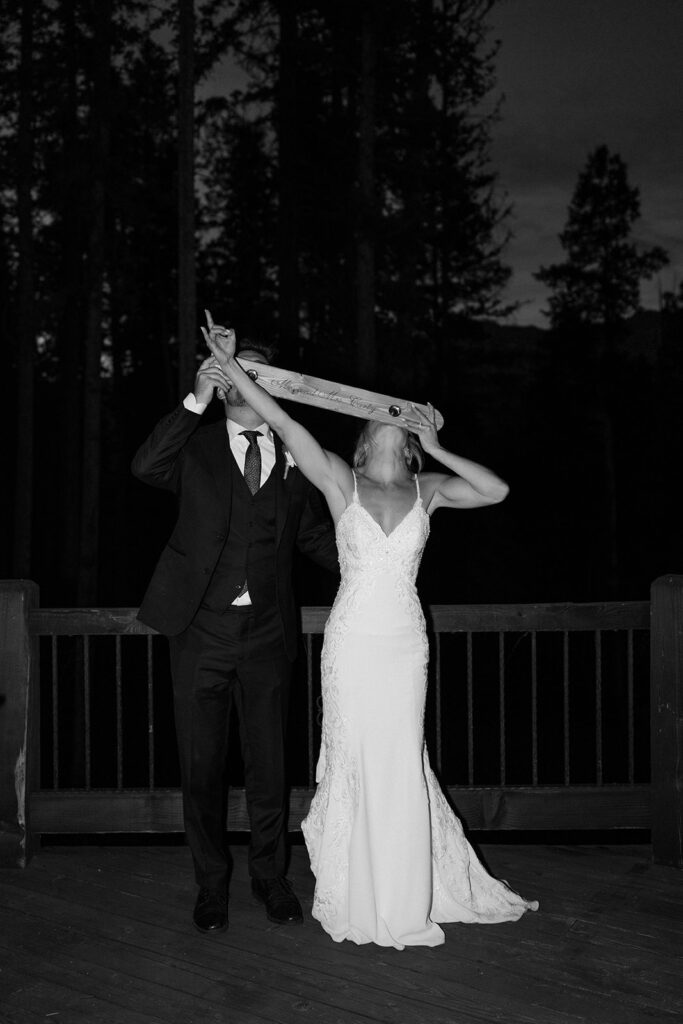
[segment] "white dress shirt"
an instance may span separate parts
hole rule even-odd
[[[257,440],[261,456],[261,471],[260,486],[264,485],[275,465],[276,458],[274,438],[272,432],[265,422],[253,428],[248,428],[260,432],[261,436]],[[246,453],[249,446],[249,442],[242,432],[245,428],[231,419],[226,419],[227,431],[231,450],[243,475]],[[194,393],[190,392],[183,401],[183,405],[188,411],[201,415],[207,407],[206,403],[197,402]],[[234,600],[233,605],[251,605],[251,599],[247,591]]]
[[[259,487],[262,487],[267,480],[275,464],[276,457],[274,440],[272,432],[267,424],[263,423],[258,426],[250,429],[260,432],[261,436],[257,438],[257,441],[261,455],[261,475]],[[226,419],[227,430],[231,449],[240,469],[244,473],[245,460],[249,442],[242,432],[245,428],[231,419]]]

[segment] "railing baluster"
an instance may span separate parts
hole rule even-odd
[[[438,771],[441,772],[442,768],[442,702],[441,679],[441,634],[437,632],[435,635],[435,669],[436,677],[435,681],[436,721],[436,762]]]
[[[115,679],[116,701],[116,769],[117,789],[121,790],[123,786],[122,738],[122,677],[121,654],[121,635],[115,636]]]
[[[504,652],[504,633],[499,630],[498,635],[499,686],[499,747],[500,769],[500,784],[504,786],[506,783],[506,732],[505,709],[505,675]]]
[[[532,786],[538,786],[538,735],[537,730],[538,726],[537,687],[537,635],[535,631],[531,632],[531,721],[532,743]]]
[[[55,634],[51,638],[52,696],[52,729],[53,751],[53,789],[58,789],[59,785],[59,696],[58,655],[58,639]]]
[[[469,785],[474,785],[474,723],[473,700],[473,651],[472,632],[467,630],[467,708],[468,730],[468,781]]]
[[[626,634],[627,648],[627,717],[628,739],[628,782],[633,785],[635,774],[635,768],[634,763],[635,759],[634,718],[634,645],[633,630],[629,629]]]
[[[489,616],[484,608],[438,606],[434,619],[431,676],[434,672],[434,762],[439,773],[449,772],[452,725],[446,720],[451,702],[444,673],[450,664],[449,646],[443,647],[443,635],[466,635],[466,693],[457,701],[460,737],[467,743],[467,765],[459,755],[457,778],[444,778],[444,784],[486,789],[500,785],[504,790],[515,784],[542,789],[545,783],[559,778],[567,788],[581,784],[600,786],[607,803],[606,780],[619,788],[632,787],[641,820],[645,821],[645,798],[640,791],[636,758],[646,737],[647,724],[638,707],[646,670],[636,629],[647,635],[649,606],[640,602],[594,606],[496,606]],[[157,723],[165,736],[170,724],[164,712],[155,722],[154,666],[155,638],[134,623],[133,610],[81,609],[68,611],[40,609],[31,620],[34,637],[50,637],[50,655],[43,658],[45,769],[41,784],[58,798],[62,787],[74,787],[94,799],[106,796],[99,790],[101,769],[106,769],[107,786],[112,785],[111,742],[115,743],[116,790],[123,794],[146,782],[128,777],[128,698],[122,673],[129,670],[124,637],[135,632],[145,634],[147,687],[146,697],[148,778],[150,791],[156,787],[155,736]],[[293,784],[315,786],[315,753],[321,717],[315,718],[320,702],[316,659],[321,633],[316,620],[306,633],[307,723],[298,730],[301,741],[306,729],[307,766],[293,747],[297,772]],[[495,779],[494,722],[491,718],[493,637],[482,635],[476,680],[474,674],[474,636],[497,633],[498,755],[499,781]],[[585,770],[575,731],[577,715],[590,714],[590,699],[594,700],[594,771]],[[115,716],[106,720],[99,713],[100,697],[110,692],[111,676],[100,678],[107,665],[115,669]],[[507,696],[509,677],[511,700],[522,711],[519,757],[514,732],[507,736]],[[76,725],[76,749],[62,773],[61,731]],[[627,728],[613,747],[611,729],[612,687],[617,685],[618,719]],[[141,771],[145,755],[140,734],[137,752],[130,753]],[[547,709],[553,729],[552,737],[541,736]],[[602,644],[605,624],[618,636]],[[456,643],[462,683],[462,639]],[[91,642],[92,636],[114,637],[114,650],[108,640]],[[65,718],[73,704],[76,714],[74,724]],[[106,765],[101,765],[100,749],[101,728]],[[562,634],[562,656],[552,635]],[[462,719],[462,697],[467,700],[466,723]],[[66,656],[68,693],[62,679]],[[486,779],[479,767],[487,756]],[[527,672],[531,705],[526,705]],[[557,681],[547,688],[544,683],[553,675]],[[580,686],[575,709],[573,687]],[[53,823],[66,827],[68,818]],[[522,678],[520,695],[514,684]],[[511,781],[506,776],[510,756]],[[561,756],[554,739],[563,744]],[[594,673],[592,698],[590,672]]]
[[[89,635],[83,636],[83,654],[84,676],[83,680],[84,688],[84,719],[85,741],[85,787],[88,791],[91,787],[91,727],[90,704],[90,652]]]
[[[314,755],[314,737],[313,720],[314,708],[313,685],[313,634],[308,632],[306,646],[307,682],[307,722],[308,764],[308,785],[309,789],[313,788],[315,782]]]
[[[596,671],[595,684],[595,713],[596,717],[595,728],[596,758],[596,785],[603,785],[603,753],[602,730],[602,639],[600,630],[595,630],[595,667]]]
[[[155,756],[154,713],[153,674],[153,649],[152,636],[148,634],[147,641],[147,704],[148,726],[148,764],[149,790],[152,791],[155,787]]]
[[[570,782],[571,769],[570,768],[570,715],[569,692],[569,633],[565,630],[563,633],[563,747],[564,769],[564,784],[568,786]]]

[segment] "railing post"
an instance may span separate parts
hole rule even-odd
[[[652,833],[653,855],[655,862],[683,868],[683,575],[666,575],[654,580],[651,589],[651,711]]]
[[[29,795],[37,780],[39,753],[35,742],[37,706],[34,683],[37,679],[37,641],[29,633],[29,611],[38,604],[39,588],[34,582],[22,580],[0,580],[0,867],[26,867],[36,841],[31,835],[29,816]]]

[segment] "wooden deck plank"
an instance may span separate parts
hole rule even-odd
[[[279,928],[269,924],[250,896],[245,847],[236,846],[230,905],[231,927],[227,933],[209,938],[192,931],[190,918],[195,889],[186,847],[48,847],[26,871],[0,871],[0,924],[5,925],[0,945],[10,960],[11,1024],[47,1018],[48,1007],[63,1002],[68,1022],[134,1024],[227,1022],[257,1024],[264,1020],[292,1024],[304,1016],[323,1024],[366,1024],[369,1020],[396,1024],[480,1024],[491,1021],[519,1024],[628,1024],[674,1021],[683,1013],[683,991],[674,957],[681,874],[651,865],[644,849],[517,847],[494,844],[483,849],[490,869],[527,896],[541,898],[541,910],[517,923],[486,927],[446,924],[447,945],[433,949],[397,950],[333,942],[310,917],[302,927]],[[303,847],[293,848],[291,874],[308,918],[314,884]],[[658,898],[648,904],[650,876]]]
[[[57,926],[35,919],[25,908],[23,921],[10,941],[28,953],[39,954],[45,946],[63,949],[68,945],[68,953],[53,954],[53,959],[64,960],[65,971],[75,961],[87,966],[87,976],[96,975],[103,984],[116,977],[125,992],[143,980],[148,986],[165,985],[175,1005],[179,1002],[177,987],[200,998],[219,1001],[228,988],[231,1002],[254,1009],[253,1002],[264,990],[268,992],[268,1011],[278,1008],[278,1019],[299,1020],[298,1005],[302,999],[322,1024],[338,1020],[339,1012],[354,1013],[361,1019],[399,1021],[409,1009],[411,1022],[450,1020],[448,1015],[455,1000],[465,1020],[484,1021],[490,1018],[492,1008],[516,1021],[533,1020],[524,1010],[525,992],[507,991],[482,1014],[479,994],[460,978],[443,980],[436,989],[432,980],[422,981],[425,969],[424,957],[433,951],[413,951],[422,956],[419,984],[404,982],[396,993],[396,980],[391,970],[370,976],[357,955],[351,969],[342,973],[334,949],[326,971],[318,962],[311,969],[308,945],[319,941],[319,935],[310,927],[308,937],[300,938],[307,929],[276,929],[264,923],[282,941],[277,951],[272,946],[264,949],[263,936],[250,935],[248,929],[241,929],[233,947],[225,935],[212,942],[192,934],[182,942],[171,962],[155,946],[159,938],[136,930],[134,947],[120,941],[112,953],[112,935],[86,935],[87,915],[81,919],[79,930]],[[546,1016],[548,1024],[573,1019],[550,1011]],[[362,970],[362,979],[351,985],[348,978]],[[392,951],[374,951],[381,956],[397,953]],[[521,1001],[517,1013],[513,1007],[517,997]],[[47,907],[50,918],[56,916],[53,907]],[[113,959],[116,972],[109,969]]]
[[[0,1003],[2,1024],[34,1024],[38,1021],[53,1022],[68,1021],[68,1024],[142,1024],[167,1024],[165,1016],[139,1013],[136,1009],[127,1009],[123,1017],[120,1009],[107,1000],[64,985],[60,978],[54,983],[41,976],[40,966],[27,962],[26,956],[12,952],[3,952],[2,976],[12,981],[12,990],[2,996]]]
[[[216,993],[208,981],[203,992],[182,988],[187,979],[178,971],[173,978],[162,972],[160,963],[155,965],[145,973],[143,958],[138,958],[136,975],[129,973],[122,964],[120,950],[107,962],[107,950],[100,948],[96,943],[88,942],[71,948],[69,955],[53,948],[49,960],[41,958],[39,963],[35,962],[31,973],[42,981],[67,993],[70,1002],[78,1001],[83,995],[93,1000],[93,1005],[102,1004],[117,1007],[116,1017],[128,1021],[130,1013],[140,1015],[143,1021],[157,1020],[162,1024],[184,1024],[188,1020],[204,1021],[211,1020],[216,1006],[226,1005],[223,991]],[[227,984],[228,996],[239,1000],[241,1018],[245,1024],[264,1024],[270,1018],[247,1010],[244,993],[240,990],[236,993]],[[18,949],[24,956],[32,947],[24,943]],[[14,956],[11,952],[3,950],[3,955]]]

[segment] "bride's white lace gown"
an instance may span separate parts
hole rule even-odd
[[[356,482],[353,499],[340,518],[336,529],[342,581],[326,627],[322,656],[323,723],[321,752],[316,777],[318,787],[302,827],[316,881],[313,915],[334,939],[402,948],[406,945],[439,945],[445,938],[437,922],[494,923],[518,919],[526,910],[537,908],[487,873],[465,838],[460,822],[449,806],[430,768],[422,732],[427,679],[428,647],[424,619],[414,583],[429,530],[429,518],[422,504],[416,479],[416,500],[411,510],[388,537],[359,501]]]

